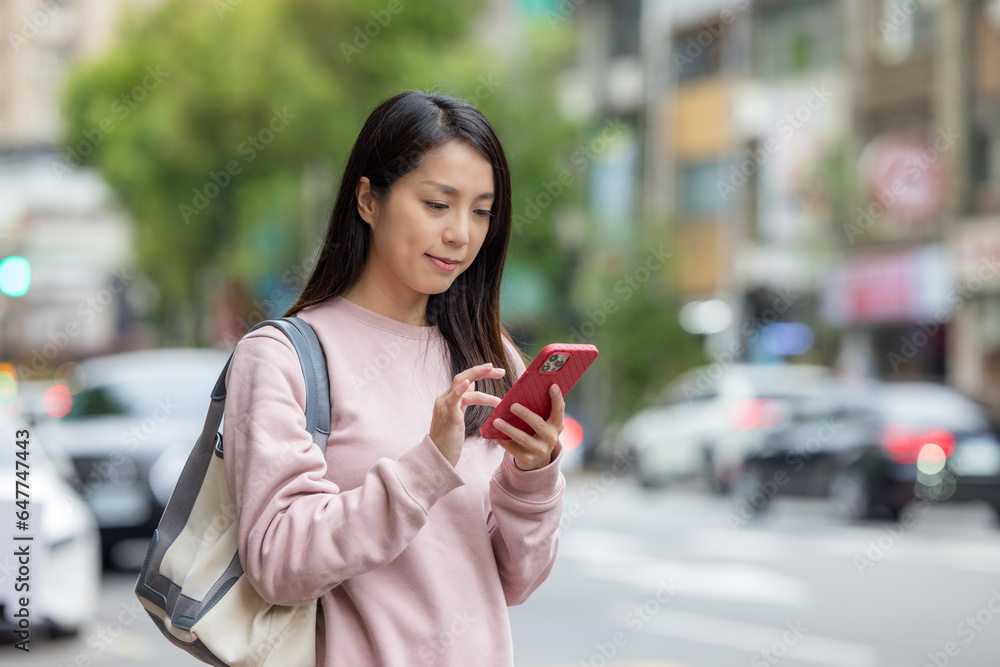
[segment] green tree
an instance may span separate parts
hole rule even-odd
[[[280,275],[309,255],[322,232],[338,174],[365,117],[377,103],[402,89],[436,90],[471,100],[494,122],[510,154],[515,194],[535,188],[549,175],[558,146],[572,136],[572,127],[556,118],[552,76],[572,45],[565,29],[529,37],[524,49],[510,49],[504,58],[476,42],[473,24],[485,3],[449,0],[432,3],[388,2],[383,7],[356,0],[256,0],[252,2],[169,0],[151,12],[133,12],[121,23],[117,48],[104,59],[85,66],[72,75],[65,93],[67,169],[83,162],[97,167],[118,193],[135,222],[138,266],[155,281],[162,295],[153,317],[167,343],[203,344],[199,320],[207,315],[205,284],[220,276],[253,286],[264,277]],[[537,240],[551,234],[548,213],[526,235],[514,234],[511,248],[555,276],[562,270],[557,251]],[[303,184],[322,174],[319,197],[303,197]]]
[[[577,299],[582,316],[575,328],[600,350],[601,376],[608,386],[606,413],[608,422],[620,422],[648,405],[668,382],[685,371],[706,361],[702,342],[699,337],[686,332],[679,326],[679,311],[682,303],[673,285],[674,253],[666,226],[658,227],[648,224],[639,227],[649,231],[639,234],[634,245],[624,248],[620,252],[607,254],[605,262],[589,262],[589,281],[580,281]]]

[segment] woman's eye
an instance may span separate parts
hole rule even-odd
[[[436,210],[442,210],[448,207],[447,205],[439,202],[425,202],[427,205]]]
[[[477,210],[476,213],[479,217],[486,219],[488,219],[492,217],[492,212],[489,210]]]

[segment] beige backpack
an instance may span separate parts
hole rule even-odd
[[[134,592],[161,632],[171,642],[203,662],[221,667],[315,667],[317,600],[305,606],[272,605],[263,600],[244,574],[238,552],[238,525],[225,474],[221,425],[226,395],[226,375],[232,358],[231,354],[215,386],[204,428],[187,460],[150,543]],[[306,425],[317,446],[325,452],[330,423],[329,387],[324,354],[312,328],[298,317],[289,317],[258,322],[250,331],[266,325],[277,326],[291,340],[299,356],[307,390]]]

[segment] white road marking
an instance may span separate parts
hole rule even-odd
[[[696,564],[658,558],[642,555],[642,545],[635,539],[601,531],[575,530],[560,540],[560,558],[578,561],[584,574],[589,577],[629,584],[637,587],[652,589],[659,585],[660,580],[676,583],[678,596],[762,603],[801,608],[808,607],[814,599],[814,587],[806,582],[779,574],[757,565],[737,563],[704,563]]]
[[[685,542],[678,547],[676,556],[686,558],[709,558],[767,563],[796,562],[816,558],[860,558],[911,563],[927,566],[992,574],[1000,573],[1000,543],[993,541],[960,540],[890,524],[874,524],[867,527],[849,526],[839,527],[836,534],[800,536],[744,530],[735,534],[725,529],[698,529],[686,534]]]
[[[716,617],[666,609],[662,609],[644,626],[644,631],[684,640],[743,650],[753,653],[769,650],[777,644],[788,649],[780,656],[835,667],[871,667],[877,664],[877,651],[869,646],[810,634],[808,630],[797,637],[786,627],[777,628],[724,619]],[[783,637],[788,632],[795,643],[784,644]],[[779,657],[776,650],[771,657]]]

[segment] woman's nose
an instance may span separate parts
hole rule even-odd
[[[468,242],[469,233],[468,231],[470,224],[468,213],[458,212],[453,218],[445,231],[444,238],[448,241],[463,245]]]

